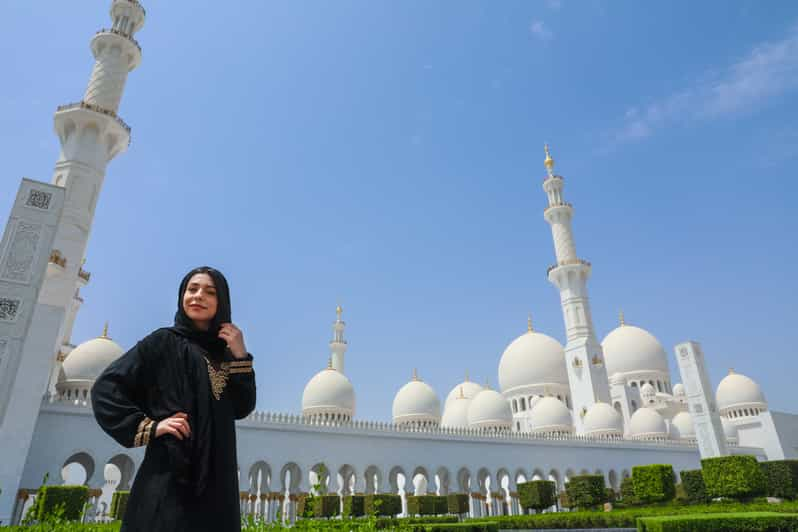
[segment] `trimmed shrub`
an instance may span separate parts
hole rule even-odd
[[[109,515],[115,520],[120,520],[123,518],[129,497],[131,491],[122,490],[113,492]]]
[[[565,485],[566,491],[559,492],[558,498],[559,504],[561,508],[570,509],[574,506],[573,505],[567,491],[568,483],[566,483]]]
[[[642,532],[715,532],[720,530],[729,531],[761,531],[794,530],[798,529],[798,514],[783,514],[772,512],[751,512],[745,513],[711,514],[674,516],[644,517],[637,520],[638,530]]]
[[[414,527],[415,530],[423,530],[426,532],[499,532],[499,527],[498,523],[490,522],[485,522],[483,523],[465,523],[437,524],[429,525],[422,527]]]
[[[765,490],[765,477],[760,466],[755,457],[748,455],[738,455],[701,459],[703,477],[707,494],[710,498],[727,497],[739,499],[744,499],[763,494]]]
[[[450,493],[447,497],[447,507],[448,513],[461,515],[469,513],[469,499],[467,494],[461,493]]]
[[[345,496],[343,500],[343,517],[359,517],[365,515],[364,504],[364,500],[365,496],[361,495],[352,495],[348,496]]]
[[[371,494],[364,497],[364,510],[366,515],[373,515],[393,517],[402,512],[401,499],[399,495],[393,494]]]
[[[629,505],[639,504],[639,502],[635,495],[634,487],[634,483],[632,477],[627,477],[622,480],[620,489],[621,495],[621,500],[624,504]]]
[[[798,460],[780,460],[759,463],[766,480],[766,495],[772,497],[777,497],[787,499],[795,499],[798,494]]]
[[[685,470],[680,473],[683,488],[685,492],[688,502],[695,504],[707,502],[709,500],[703,478],[702,471],[700,470]]]
[[[390,530],[403,529],[408,529],[410,525],[424,525],[457,523],[459,520],[457,516],[428,516],[426,517],[392,518],[382,517],[376,519],[375,528],[379,530],[390,529]],[[351,526],[348,525],[347,532],[349,532]],[[418,527],[412,526],[413,529]]]
[[[313,513],[314,517],[322,517],[327,518],[339,515],[340,511],[340,497],[337,495],[318,495],[313,497]]]
[[[672,500],[675,495],[675,482],[673,469],[671,465],[661,464],[654,464],[633,467],[632,474],[635,495],[636,499],[644,503],[662,502]]]
[[[566,485],[566,491],[572,505],[578,508],[591,508],[605,503],[605,488],[604,477],[601,475],[579,475],[571,478]]]
[[[37,502],[37,507],[35,519],[40,522],[49,516],[53,515],[58,506],[63,505],[64,512],[60,518],[70,521],[75,521],[80,520],[84,506],[88,499],[89,491],[88,486],[45,486],[40,487]]]
[[[314,517],[313,508],[314,504],[313,501],[315,497],[312,493],[304,493],[297,496],[297,516],[304,518],[310,518]]]
[[[446,496],[426,495],[420,496],[407,496],[407,511],[409,515],[442,515],[448,513],[448,505]]]
[[[556,504],[557,499],[555,482],[547,480],[535,480],[518,484],[518,490],[521,507],[525,509],[534,509],[538,512]]]

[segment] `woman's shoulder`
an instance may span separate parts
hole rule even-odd
[[[154,355],[176,345],[179,340],[179,337],[167,327],[157,329],[138,341],[136,348],[145,353],[149,353]]]

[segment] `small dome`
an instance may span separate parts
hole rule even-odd
[[[302,400],[302,409],[303,415],[308,417],[326,415],[336,416],[341,415],[350,419],[355,415],[355,398],[354,389],[348,377],[337,370],[328,367],[314,375],[307,384],[304,390]]]
[[[530,427],[533,433],[573,432],[573,422],[570,411],[563,402],[554,397],[548,396],[542,398],[536,402],[530,414],[531,418]]]
[[[102,336],[83,343],[74,348],[63,362],[61,378],[65,383],[71,381],[94,381],[106,368],[112,362],[123,354],[123,348],[106,336]]]
[[[450,401],[446,403],[440,423],[442,427],[455,428],[468,428],[468,410],[471,400],[464,395],[455,397]]]
[[[449,403],[459,396],[462,387],[463,394],[466,399],[471,399],[484,388],[478,384],[467,379],[456,386],[449,392],[445,401],[444,410],[448,407]]]
[[[674,397],[678,397],[680,398],[685,396],[685,392],[684,387],[682,383],[677,383],[672,387]]]
[[[648,400],[654,399],[656,395],[656,391],[653,386],[649,383],[644,383],[640,388],[640,392],[642,397]]]
[[[516,338],[505,350],[499,364],[499,382],[501,391],[505,394],[518,387],[540,384],[557,384],[568,385],[568,379],[564,349],[558,341],[544,334],[530,331]]]
[[[602,402],[598,402],[589,407],[583,419],[583,429],[585,434],[591,436],[623,436],[623,420],[621,415],[609,404]]]
[[[668,374],[669,370],[666,352],[660,343],[653,335],[641,328],[629,325],[622,325],[608,334],[602,342],[607,374],[656,371]]]
[[[469,426],[476,428],[495,429],[510,429],[512,426],[512,414],[510,406],[506,399],[497,391],[489,389],[484,389],[471,400],[468,409],[467,415]]]
[[[721,414],[733,410],[749,408],[754,408],[767,409],[767,404],[760,388],[758,384],[747,376],[731,371],[719,384],[716,393],[716,402]]]
[[[436,425],[440,423],[441,416],[440,409],[440,402],[437,395],[432,387],[426,383],[414,377],[414,379],[402,386],[394,398],[392,409],[393,422],[398,425],[409,424],[431,424]]]
[[[687,412],[678,412],[673,418],[671,422],[671,436],[673,439],[686,440],[695,440],[696,434],[693,420],[691,415]]]
[[[727,443],[734,445],[738,443],[738,430],[735,424],[730,420],[726,418],[721,417],[722,426]]]
[[[529,400],[528,405],[528,409],[530,412],[533,408],[542,397],[541,395],[534,395]]]
[[[643,407],[634,412],[630,420],[630,435],[636,439],[662,439],[667,438],[668,434],[667,427],[665,421],[657,411],[651,408]]]

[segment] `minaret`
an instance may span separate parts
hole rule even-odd
[[[344,358],[347,347],[347,343],[344,337],[345,322],[341,319],[343,310],[339,304],[336,309],[337,318],[333,325],[333,338],[330,343],[332,367],[342,373],[344,373]]]
[[[107,164],[117,155],[125,151],[130,141],[130,128],[117,114],[128,73],[137,67],[141,60],[141,49],[133,36],[144,24],[145,10],[137,0],[112,0],[110,10],[111,28],[98,31],[90,40],[95,62],[85,93],[79,102],[58,106],[54,118],[54,128],[60,143],[60,154],[55,166],[51,187],[65,198],[51,237],[39,239],[48,248],[49,262],[34,292],[37,296],[21,303],[20,308],[32,308],[29,325],[19,348],[4,364],[12,370],[0,376],[0,380],[11,383],[0,392],[0,446],[4,458],[0,466],[0,522],[8,523],[42,402],[54,364],[60,363],[71,350],[71,332],[81,301],[79,289],[89,281],[90,275],[82,268],[97,202],[104,181]],[[53,193],[33,190],[26,204],[47,211]],[[29,246],[36,250],[36,239]]]
[[[548,206],[544,212],[544,218],[551,226],[556,258],[556,263],[548,269],[548,279],[559,289],[567,338],[565,352],[574,412],[574,422],[578,433],[582,431],[582,419],[588,408],[596,402],[610,402],[609,383],[603,360],[603,353],[594,331],[587,290],[587,281],[591,272],[591,263],[577,257],[572,228],[573,206],[564,200],[563,193],[564,178],[554,173],[554,162],[546,144],[545,149],[546,157],[544,163],[548,173],[542,185],[548,199]]]

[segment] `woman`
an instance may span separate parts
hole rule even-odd
[[[254,409],[256,393],[251,354],[247,353],[241,331],[232,323],[228,285],[223,275],[213,268],[201,267],[190,271],[181,282],[174,326],[156,330],[109,366],[96,381],[91,392],[94,414],[103,430],[125,447],[146,446],[145,457],[133,484],[120,532],[199,531],[227,532],[240,530],[239,494],[234,420],[244,418]]]

